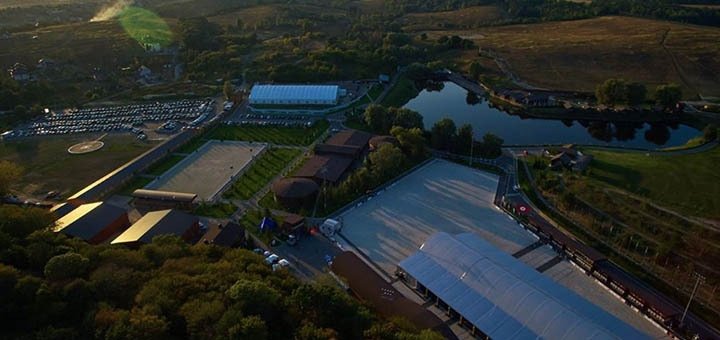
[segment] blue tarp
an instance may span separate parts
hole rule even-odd
[[[277,223],[272,219],[268,217],[264,217],[261,222],[259,226],[260,231],[264,232],[268,231],[272,231],[276,229],[277,227]]]

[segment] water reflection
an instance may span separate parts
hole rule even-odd
[[[505,112],[483,98],[468,92],[454,83],[429,82],[424,90],[404,107],[420,112],[424,117],[425,124],[428,129],[437,121],[445,116],[454,119],[457,126],[466,123],[472,124],[478,138],[488,132],[498,135],[504,139],[507,144],[555,144],[566,143],[612,145],[652,149],[662,147],[681,145],[701,133],[697,130],[688,126],[676,123],[609,122],[565,119],[561,120],[541,119],[530,118],[520,112]]]

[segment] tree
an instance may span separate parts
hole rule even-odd
[[[491,133],[486,133],[483,137],[480,153],[481,157],[485,158],[489,158],[493,159],[498,157],[503,153],[501,148],[504,142],[502,138]]]
[[[627,89],[626,100],[628,104],[634,106],[643,104],[645,102],[647,94],[647,89],[645,85],[641,83],[635,82],[627,84]]]
[[[406,77],[412,80],[416,81],[425,80],[429,78],[432,72],[432,70],[425,65],[418,63],[412,63],[406,67],[405,72]]]
[[[471,146],[474,141],[473,127],[469,124],[463,124],[458,130],[457,137],[457,141],[455,144],[455,151],[461,154],[469,154],[470,152]]]
[[[397,126],[391,130],[391,134],[398,140],[402,149],[411,159],[418,160],[425,157],[426,153],[425,146],[426,148],[426,140],[421,129],[417,128],[407,129]]]
[[[364,119],[366,124],[375,132],[380,134],[384,134],[388,133],[395,119],[391,112],[386,108],[382,106],[373,104],[373,105],[368,106],[364,114]]]
[[[654,97],[657,103],[661,105],[666,108],[670,108],[675,106],[682,98],[682,91],[679,85],[671,83],[672,84],[660,85],[656,88]]]
[[[409,129],[415,128],[424,129],[423,117],[421,114],[415,111],[403,108],[398,109],[396,108],[392,108],[389,110],[395,112],[394,126],[398,126]]]
[[[232,83],[228,80],[227,79],[224,83],[223,88],[223,93],[226,99],[227,100],[231,100],[234,96],[234,89]]]
[[[373,152],[368,157],[371,171],[380,182],[384,182],[397,175],[406,159],[400,149],[391,144],[383,144],[380,148]]]
[[[473,106],[479,104],[481,101],[480,97],[472,91],[468,91],[466,97],[466,103],[469,105]]]
[[[14,109],[15,114],[16,114],[19,116],[24,116],[27,112],[27,107],[23,105],[16,105]]]
[[[454,121],[448,118],[443,118],[434,124],[431,131],[431,146],[436,149],[443,150],[450,150],[454,141],[456,137],[456,127]]]
[[[79,254],[71,252],[55,256],[49,260],[44,269],[44,276],[50,280],[54,281],[83,276],[87,271],[90,263],[89,259]]]
[[[613,78],[607,80],[596,88],[596,98],[599,104],[612,105],[620,104],[625,102],[627,97],[627,85],[623,79],[617,79]]]
[[[482,65],[478,62],[477,61],[473,61],[469,66],[469,74],[471,78],[477,80],[480,76],[483,70],[483,69]]]
[[[22,168],[14,163],[7,161],[0,161],[0,196],[3,196],[8,193],[11,186],[17,182],[20,178],[22,172]]]
[[[703,137],[706,142],[713,141],[714,141],[718,139],[718,126],[714,124],[708,124],[703,130]]]

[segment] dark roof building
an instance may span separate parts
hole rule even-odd
[[[64,202],[56,205],[51,208],[49,212],[53,213],[56,218],[60,218],[66,215],[72,211],[77,208],[77,206],[73,204],[68,202]]]
[[[348,157],[353,158],[357,157],[362,152],[361,148],[353,146],[336,145],[328,144],[317,144],[314,149],[315,155],[336,155]]]
[[[377,312],[386,317],[400,317],[406,319],[419,328],[436,330],[446,337],[451,339],[455,337],[448,327],[436,315],[414,302],[408,299],[394,287],[382,278],[353,252],[346,251],[334,258],[330,269],[336,274],[346,280],[351,291],[356,297],[372,306]]]
[[[367,132],[357,130],[347,129],[348,130],[343,130],[335,134],[326,140],[325,144],[335,145],[350,146],[364,148],[367,146],[368,142],[373,135]]]
[[[228,247],[234,247],[242,245],[245,243],[245,229],[237,223],[231,222],[226,225],[219,224],[212,227],[202,236],[198,243],[210,244]]]
[[[307,207],[311,207],[314,202],[319,190],[319,185],[314,180],[307,178],[291,177],[289,178],[283,178],[273,183],[271,190],[273,193],[276,201],[287,207],[296,208]]]
[[[176,210],[169,209],[169,210],[154,211],[146,214],[134,224],[110,243],[113,244],[124,244],[135,245],[133,244],[151,243],[153,238],[160,235],[176,235],[188,242],[194,242],[199,235],[199,219],[195,216]]]
[[[103,202],[95,202],[81,205],[63,216],[56,221],[53,230],[71,236],[83,239],[92,244],[99,244],[116,234],[121,232],[126,229],[130,225],[126,210]]]
[[[319,184],[326,181],[332,184],[338,183],[350,168],[354,161],[352,158],[337,156],[327,156],[315,155],[307,161],[304,164],[301,168],[296,171],[294,176],[313,179]]]

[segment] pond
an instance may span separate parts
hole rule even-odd
[[[453,119],[458,127],[463,124],[468,123],[472,125],[477,139],[488,133],[492,133],[501,137],[507,145],[562,144],[570,143],[577,144],[620,146],[649,149],[683,145],[690,139],[702,134],[696,128],[680,124],[659,124],[616,122],[594,122],[524,118],[500,110],[487,101],[481,98],[479,103],[472,105],[467,102],[467,90],[451,82],[446,82],[440,91],[432,91],[425,89],[416,97],[408,102],[404,107],[423,114],[425,127],[428,131],[436,121],[446,117]]]

